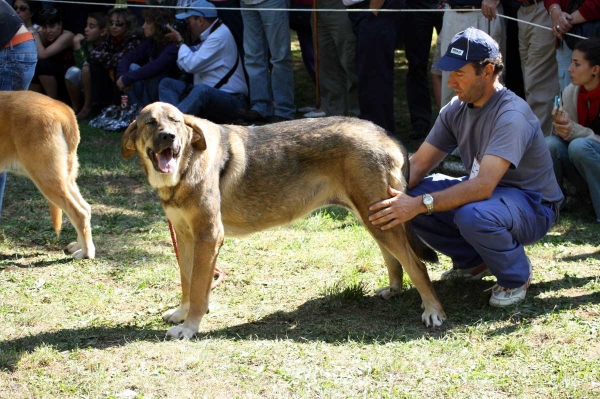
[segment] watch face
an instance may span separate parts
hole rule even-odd
[[[423,198],[423,203],[427,205],[429,205],[433,204],[433,197],[429,195],[425,195]]]

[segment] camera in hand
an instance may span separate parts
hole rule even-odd
[[[175,20],[173,23],[167,24],[162,25],[161,28],[163,33],[167,34],[171,32],[168,27],[169,25],[176,31],[181,35],[184,36],[185,33],[187,29],[187,22],[184,20]]]

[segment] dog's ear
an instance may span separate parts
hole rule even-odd
[[[192,130],[192,135],[191,142],[194,148],[198,150],[203,151],[207,148],[206,142],[201,126],[200,128],[199,119],[193,116],[184,114],[184,121],[186,125]]]
[[[137,151],[135,147],[135,140],[137,137],[137,121],[133,121],[128,127],[124,133],[122,140],[121,147],[121,154],[123,158],[129,158],[135,155]]]

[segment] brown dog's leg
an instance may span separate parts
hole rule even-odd
[[[180,249],[187,254],[182,259],[181,272],[183,293],[181,307],[171,315],[169,321],[186,310],[185,323],[171,328],[167,333],[169,337],[180,339],[184,338],[191,339],[198,330],[200,322],[208,309],[209,298],[217,257],[224,238],[223,227],[219,222],[209,223],[207,227],[213,231],[205,231],[193,232],[193,241],[184,243],[179,239]],[[188,250],[192,255],[188,262]],[[189,245],[192,250],[182,248]],[[184,291],[186,286],[190,287],[188,292]],[[176,226],[176,232],[180,238],[179,231]]]
[[[426,326],[431,327],[441,326],[446,317],[445,313],[434,290],[430,280],[425,266],[416,255],[412,249],[408,240],[404,226],[404,224],[389,231],[380,236],[386,247],[400,262],[420,294],[422,299],[424,311],[422,315],[422,320]]]
[[[403,273],[402,265],[400,263],[385,247],[381,242],[377,241],[385,261],[387,267],[390,285],[385,287],[382,287],[376,290],[376,294],[382,298],[387,300],[399,295],[402,291]]]

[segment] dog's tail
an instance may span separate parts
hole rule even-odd
[[[438,263],[438,257],[437,253],[420,239],[414,230],[409,223],[405,223],[405,229],[407,238],[412,249],[419,258],[423,261],[431,263]]]
[[[60,234],[60,233],[62,226],[62,210],[58,207],[52,203],[50,203],[50,211],[52,223],[57,236],[57,238]]]

